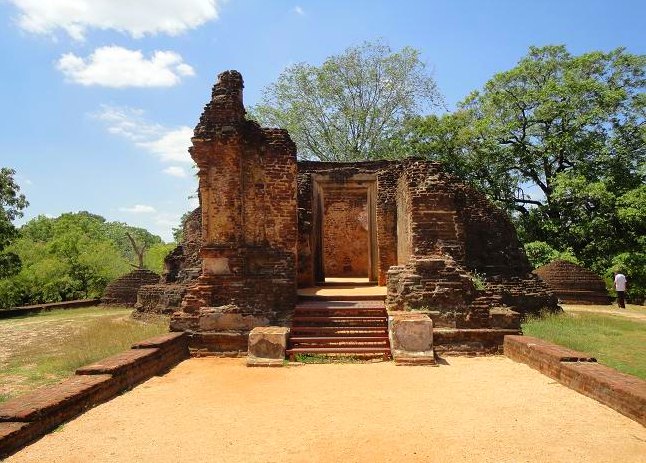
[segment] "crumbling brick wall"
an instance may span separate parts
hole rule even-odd
[[[137,300],[137,293],[142,286],[146,285],[155,284],[160,281],[160,276],[156,273],[146,269],[136,269],[129,273],[118,278],[110,283],[105,289],[101,301],[104,304],[134,306]]]
[[[188,288],[181,307],[172,317],[170,329],[189,331],[190,344],[207,352],[223,350],[222,336],[235,338],[227,344],[238,350],[246,349],[246,337],[253,326],[269,324],[285,318],[293,308],[296,298],[296,252],[297,230],[296,175],[296,149],[286,130],[261,128],[256,122],[246,120],[242,97],[243,84],[241,75],[236,71],[228,71],[220,75],[194,133],[190,154],[198,166],[199,194],[202,213],[202,245],[200,251],[202,274]]]

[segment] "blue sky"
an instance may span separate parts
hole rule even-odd
[[[0,88],[0,165],[15,168],[17,180],[31,204],[20,223],[40,214],[55,215],[69,211],[87,210],[111,219],[147,228],[168,240],[182,213],[196,206],[193,196],[197,184],[187,151],[191,130],[196,123],[218,73],[231,68],[241,71],[245,80],[245,105],[257,104],[263,90],[287,65],[301,61],[316,64],[354,44],[381,38],[394,49],[409,45],[420,50],[450,108],[472,91],[481,87],[493,74],[513,67],[531,45],[565,44],[573,54],[624,46],[632,53],[646,53],[646,1],[519,1],[478,1],[272,0],[0,0],[0,51],[3,79]]]

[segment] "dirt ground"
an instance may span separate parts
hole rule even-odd
[[[633,320],[646,321],[646,307],[631,304],[627,304],[626,310],[619,308],[615,305],[585,305],[565,304],[561,304],[565,312],[570,313],[592,313],[609,315],[633,319]]]
[[[273,369],[245,368],[243,359],[193,359],[183,362],[163,377],[155,377],[129,392],[91,410],[8,459],[7,463],[52,461],[59,462],[362,462],[609,462],[633,463],[646,462],[646,428],[609,408],[564,387],[537,372],[504,357],[448,358],[447,364],[436,367],[398,367],[391,363],[299,365]]]

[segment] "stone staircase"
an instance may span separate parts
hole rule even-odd
[[[383,299],[376,296],[359,295],[338,297],[333,295],[319,296],[311,295],[300,298],[293,315],[288,344],[287,355],[290,360],[295,360],[298,354],[352,357],[389,359],[391,355],[388,334],[388,326],[387,315]]]

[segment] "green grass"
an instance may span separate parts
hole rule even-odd
[[[160,317],[143,322],[130,318],[131,308],[89,308],[51,311],[41,314],[0,321],[0,345],[9,346],[0,359],[0,402],[30,391],[40,386],[57,382],[70,375],[79,367],[128,349],[134,342],[168,332],[168,319]]]
[[[539,338],[595,356],[599,362],[625,373],[646,379],[646,321],[634,320],[611,315],[584,313],[564,313],[555,315],[548,315],[538,318],[529,318],[522,326],[524,334]]]
[[[301,363],[317,364],[324,363],[358,363],[364,360],[353,355],[340,355],[318,354],[295,354],[295,361]]]

